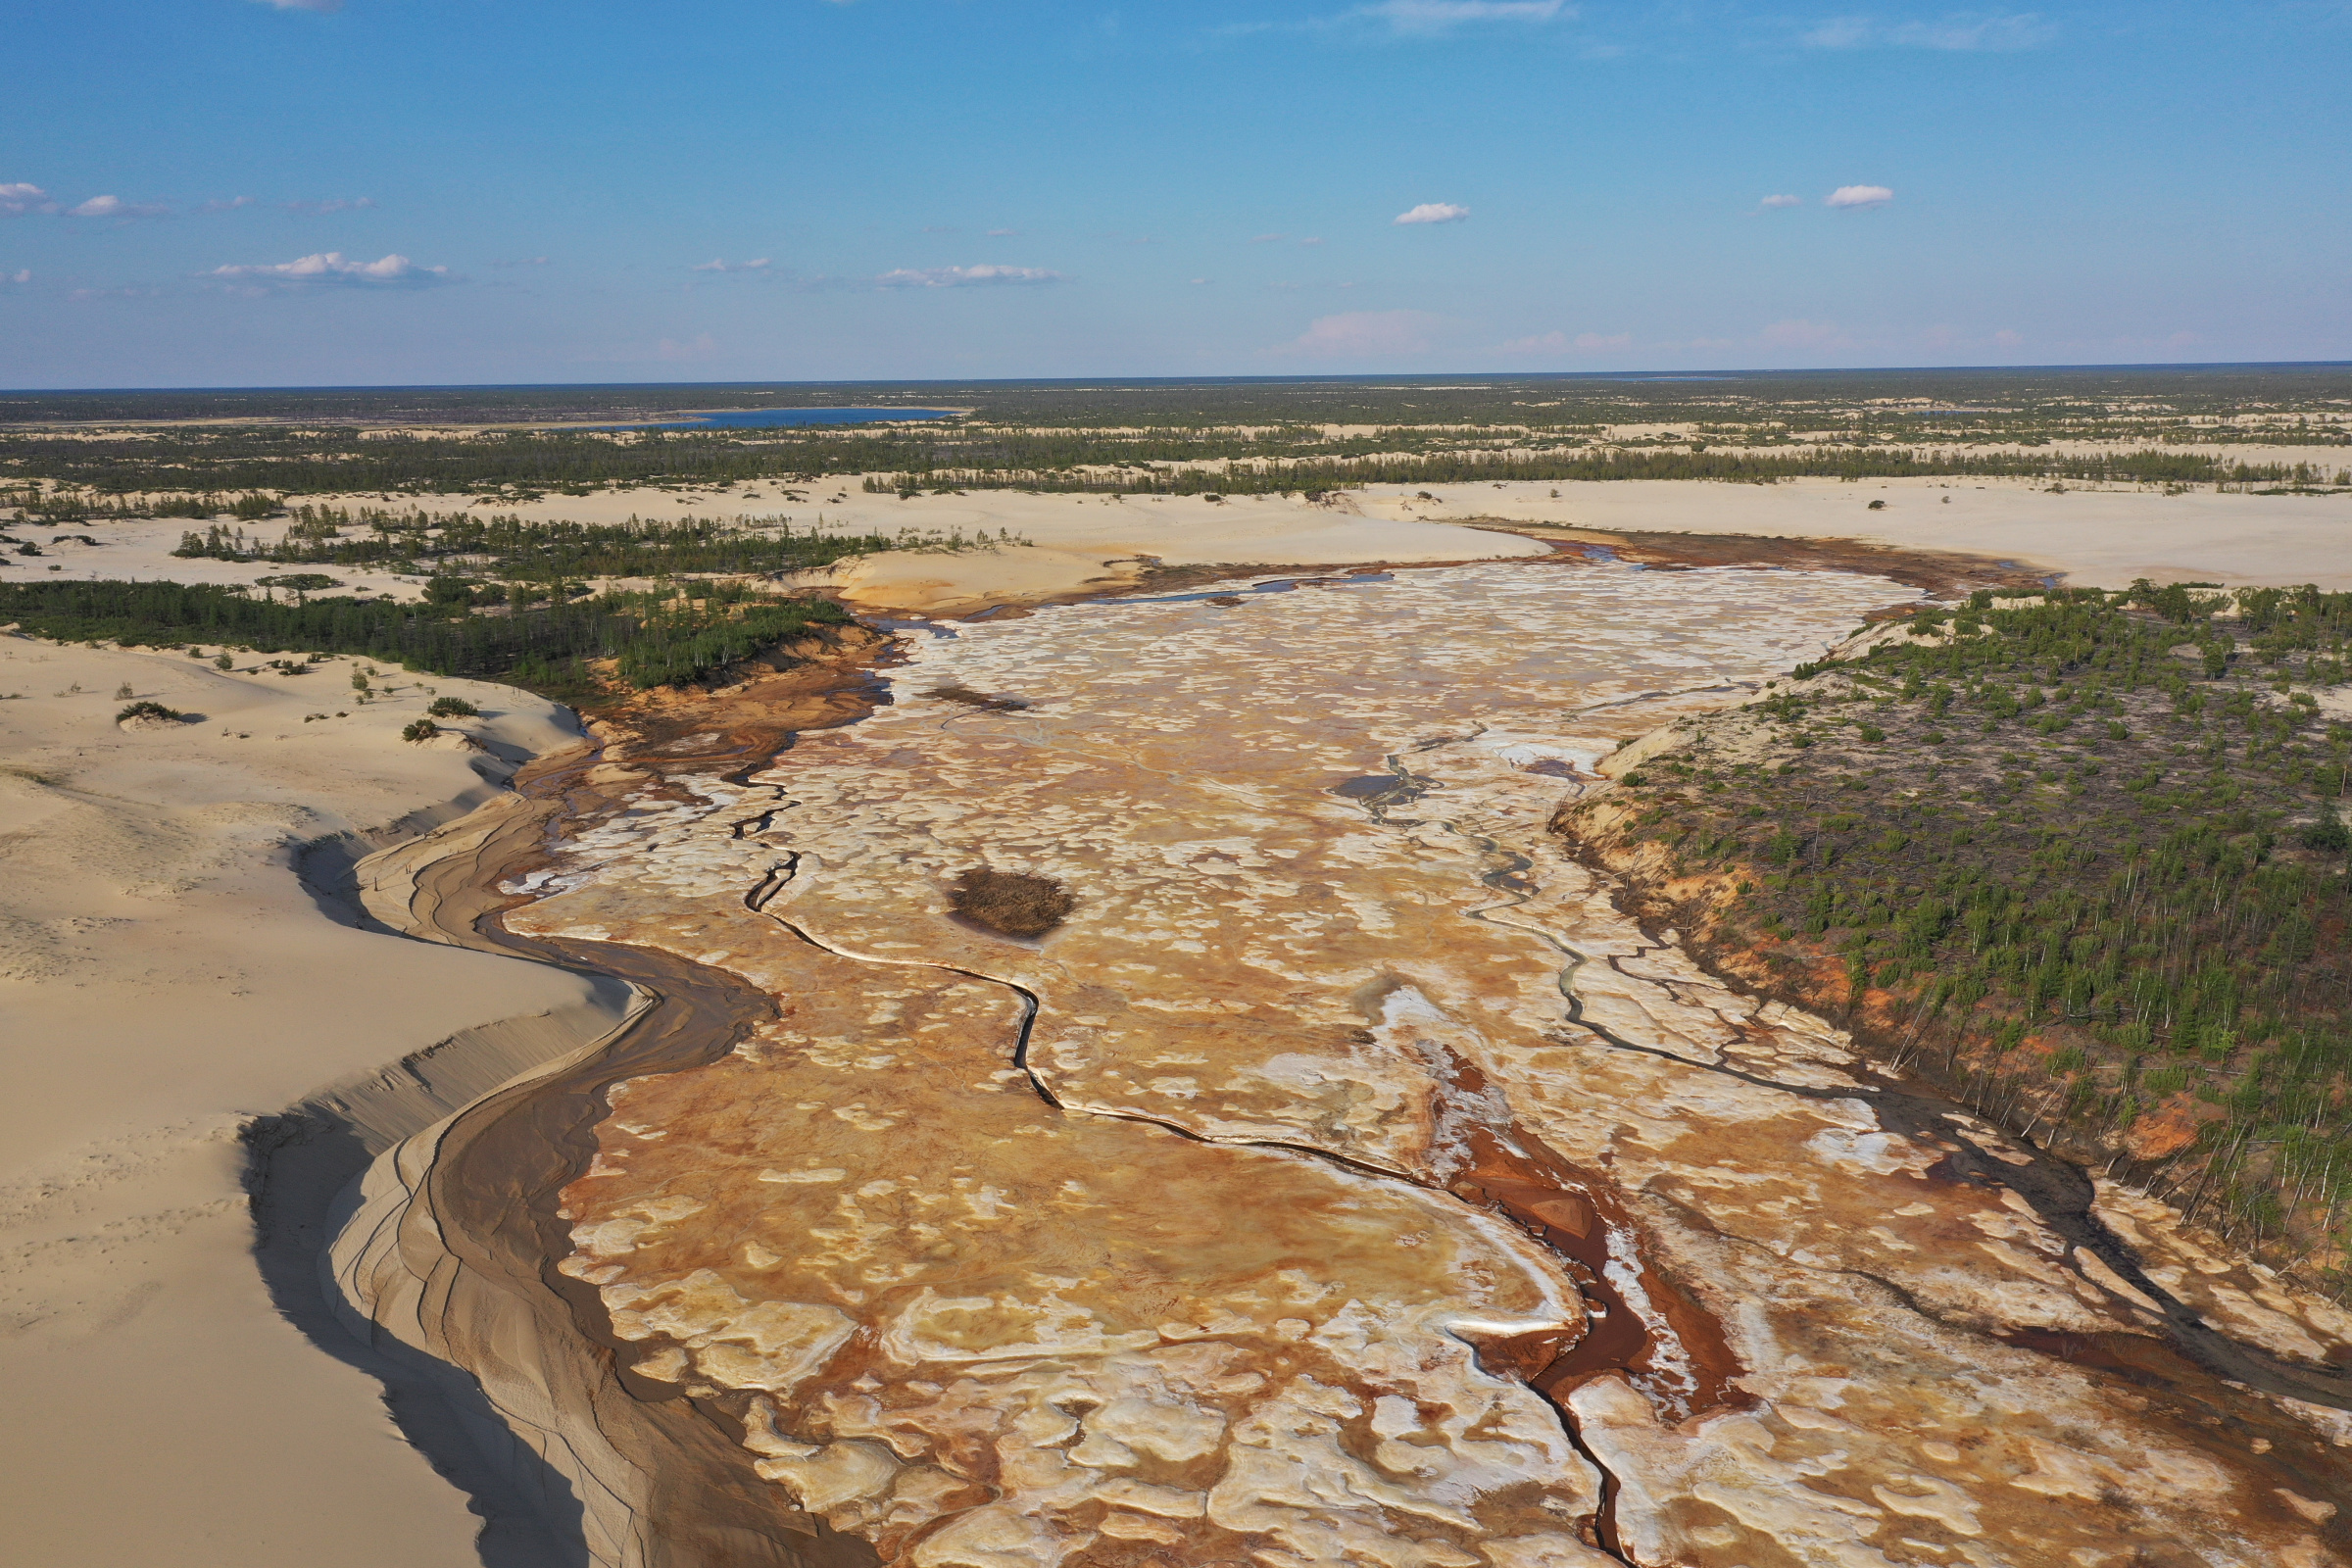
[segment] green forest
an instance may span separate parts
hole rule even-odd
[[[573,702],[596,695],[601,684],[587,667],[590,661],[614,660],[617,677],[635,689],[694,681],[811,628],[846,624],[852,617],[830,601],[766,599],[734,584],[695,583],[678,592],[608,593],[515,607],[478,608],[478,590],[460,578],[441,578],[423,604],[267,590],[259,597],[240,589],[163,582],[67,581],[0,584],[0,624],[15,622],[24,633],[65,641],[107,641],[138,647],[241,649],[260,654],[354,654],[443,676],[501,680]]]
[[[485,506],[607,488],[778,486],[858,474],[905,493],[984,486],[1163,493],[1307,491],[1373,482],[1445,484],[1509,477],[1536,480],[1683,478],[1769,481],[1800,476],[2003,475],[2054,481],[2329,488],[2352,487],[2352,368],[2293,367],[1729,373],[1710,376],[1469,376],[1433,383],[1400,378],[1170,380],[1117,384],[1040,382],[46,394],[0,395],[0,511],[57,523],[122,515],[215,516],[196,506],[274,506],[294,497],[373,493],[385,501],[465,495]],[[936,421],[773,428],[526,428],[533,420],[676,420],[686,409],[845,406],[969,411]],[[2344,456],[2241,462],[2246,443],[2341,450]]]
[[[2313,689],[2345,682],[2352,595],[2270,589],[2224,595],[2143,584],[2125,594],[2081,589],[2015,606],[1983,592],[1957,611],[1922,610],[1899,638],[1857,662],[1808,665],[1690,746],[1643,763],[1625,780],[1642,799],[1627,842],[1666,845],[1676,869],[1737,879],[1710,942],[1761,956],[1791,997],[1849,1009],[1881,1054],[1936,1075],[1991,1119],[2130,1174],[2278,1264],[2323,1260],[2321,1284],[2352,1299],[2344,1250],[2352,1221],[2352,838],[2340,814],[2352,790],[2352,723],[2323,714]],[[2134,1164],[2129,1135],[2140,1118],[2169,1104],[2193,1139]],[[1843,981],[1821,995],[1825,958]]]

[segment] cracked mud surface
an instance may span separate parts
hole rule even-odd
[[[609,807],[574,820],[505,924],[521,936],[654,949],[742,979],[777,1003],[726,1056],[615,1085],[591,1166],[564,1192],[567,1275],[597,1290],[640,1393],[691,1399],[742,1433],[742,1485],[922,1567],[1241,1562],[1575,1568],[1581,1564],[2318,1564],[2341,1561],[2352,1424],[2338,1409],[2222,1383],[2180,1357],[2145,1294],[1999,1177],[2034,1159],[1981,1126],[1893,1115],[1835,1029],[1734,994],[1614,909],[1605,881],[1564,857],[1544,823],[1615,743],[1799,661],[1901,591],[1873,577],[1532,564],[1417,571],[1278,594],[1070,607],[910,645],[892,706],[734,778],[678,745],[590,770]],[[2177,1236],[2158,1207],[2109,1190],[2097,1201],[2147,1279],[2180,1283],[2218,1333],[2316,1363],[2352,1326]],[[1038,940],[1008,938],[956,917],[954,886],[973,866],[1059,882],[1074,906]]]

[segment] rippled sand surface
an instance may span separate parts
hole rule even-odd
[[[1832,1028],[1733,995],[1625,920],[1542,828],[1618,739],[1737,697],[1907,591],[1869,577],[1535,564],[1403,571],[1387,580],[1065,608],[912,641],[889,706],[855,727],[808,735],[747,782],[622,758],[595,777],[625,808],[583,824],[507,921],[516,932],[635,943],[733,972],[778,999],[779,1016],[715,1064],[622,1084],[591,1168],[564,1195],[576,1250],[560,1266],[596,1286],[644,1390],[706,1400],[743,1424],[745,1479],[915,1565],[1315,1563],[1551,1568],[1593,1563],[2331,1563],[2328,1442],[2352,1440],[2342,1416],[2272,1400],[2207,1428],[2116,1380],[1992,1337],[2020,1329],[2154,1342],[2128,1286],[2080,1259],[2013,1192],[1942,1174],[1952,1144],[1882,1128]],[[1076,900],[1065,923],[1036,941],[1004,937],[952,913],[950,886],[974,867],[1057,879]],[[2232,1331],[2324,1355],[2352,1326],[2249,1275],[2200,1304]],[[2133,1235],[2185,1279],[2230,1269],[2180,1253],[2152,1204]]]

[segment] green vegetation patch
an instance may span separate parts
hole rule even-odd
[[[2126,594],[2071,590],[2019,606],[1980,592],[1964,608],[1922,610],[1894,640],[1850,662],[1805,665],[1740,712],[1708,721],[1690,745],[1642,763],[1619,794],[1565,812],[1563,828],[1614,818],[1592,833],[1654,899],[1707,902],[1677,911],[1727,966],[1805,1005],[1842,1007],[1879,1052],[1934,1074],[1989,1116],[2095,1161],[2122,1165],[2233,1238],[2351,1298],[2352,1140],[2352,895],[2343,813],[2352,772],[2352,725],[2323,715],[2347,693],[2352,595],[2270,589],[2216,595],[2139,584]]]
[[[695,680],[811,628],[845,624],[852,617],[830,601],[763,597],[739,584],[694,583],[684,590],[607,594],[527,608],[476,609],[466,588],[419,605],[349,598],[255,597],[238,589],[164,582],[64,581],[0,585],[0,624],[14,622],[23,632],[63,641],[110,641],[129,646],[233,645],[269,654],[297,650],[354,654],[440,675],[501,680],[570,698],[595,690],[586,662],[612,659],[621,680],[639,689]]]

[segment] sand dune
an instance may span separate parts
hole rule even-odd
[[[318,1350],[278,1315],[253,1261],[240,1127],[330,1080],[376,1068],[471,1026],[512,1015],[575,1011],[598,1001],[588,984],[551,969],[368,935],[323,916],[291,869],[295,844],[348,831],[406,833],[498,792],[499,760],[573,743],[551,705],[499,687],[435,681],[486,710],[477,729],[491,754],[404,745],[397,732],[421,707],[424,691],[395,671],[396,696],[357,706],[341,660],[301,677],[226,675],[186,659],[1,640],[0,727],[0,1041],[11,1084],[0,1118],[0,1384],[10,1391],[0,1457],[16,1488],[10,1553],[18,1560],[85,1564],[316,1564],[329,1540],[335,1564],[413,1568],[474,1563],[475,1517],[392,1425],[372,1379]],[[127,732],[113,722],[123,684],[137,696],[207,715],[202,723]]]

